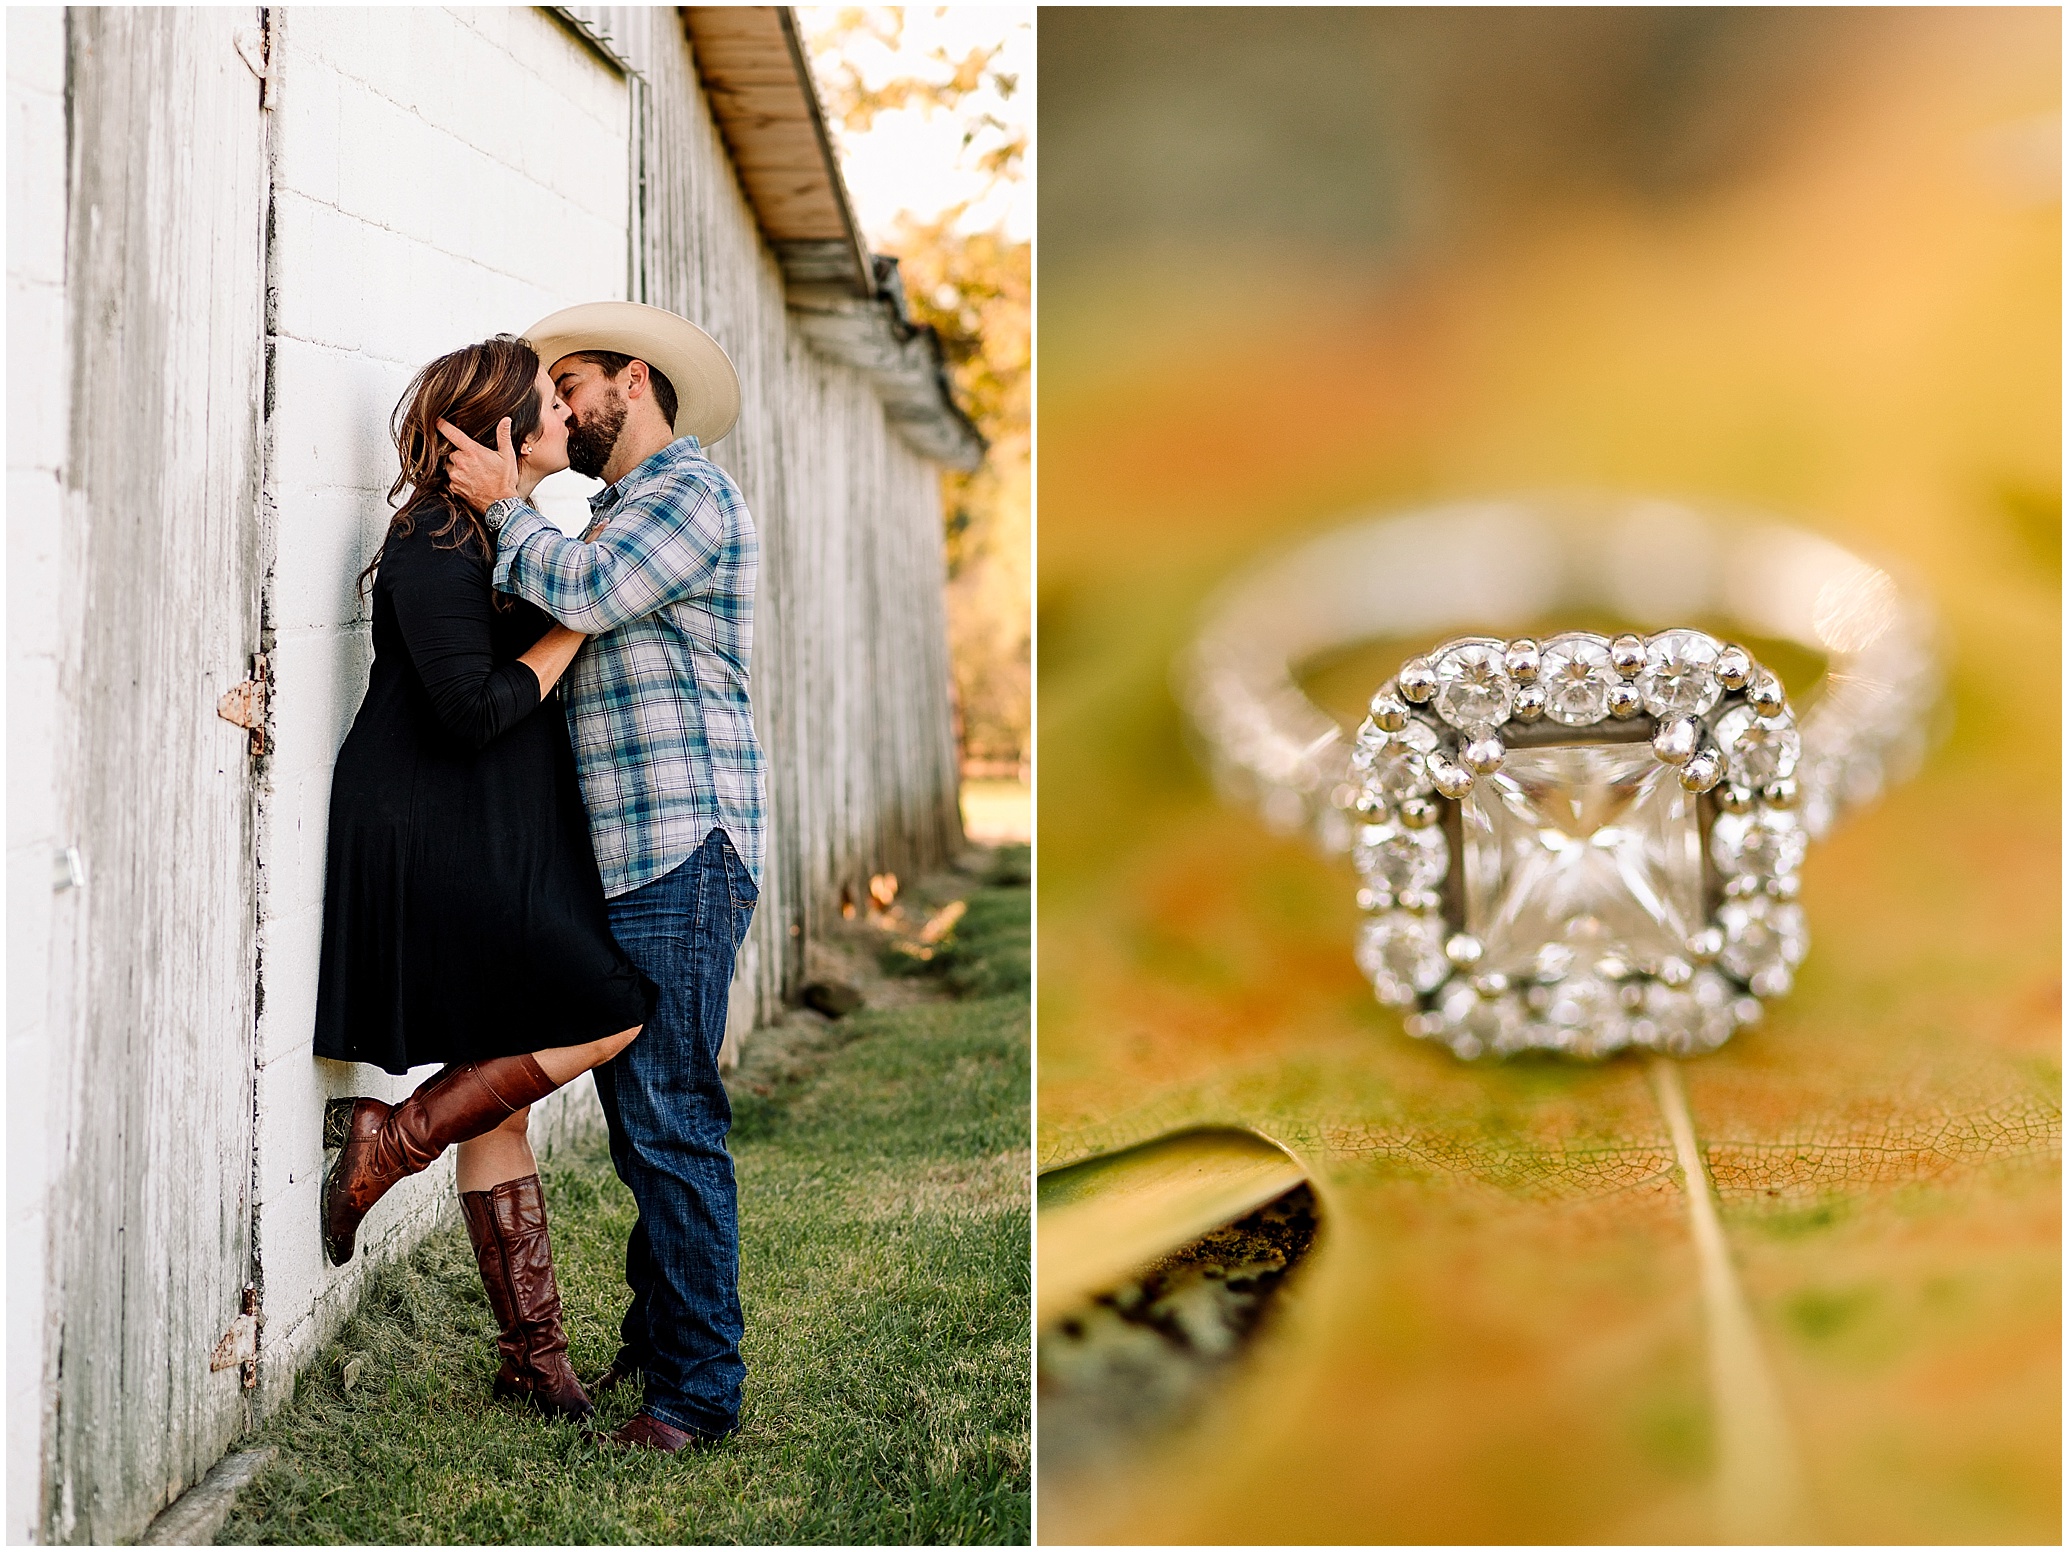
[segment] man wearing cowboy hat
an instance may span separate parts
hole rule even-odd
[[[741,405],[738,378],[722,348],[694,324],[660,308],[608,301],[558,311],[525,332],[569,409],[571,466],[607,483],[590,501],[594,520],[581,540],[570,539],[517,496],[508,420],[490,450],[448,425],[451,489],[481,512],[499,542],[494,587],[526,599],[590,640],[562,681],[573,746],[615,937],[662,992],[653,1020],[619,1058],[594,1070],[616,1167],[639,1207],[626,1258],[632,1294],[619,1353],[595,1389],[643,1376],[642,1410],[612,1439],[668,1451],[722,1440],[736,1425],[743,1379],[735,1183],[724,1141],[731,1113],[717,1070],[734,961],[756,902],[763,855],[764,773],[747,693],[757,536],[737,486],[702,450],[732,429]]]

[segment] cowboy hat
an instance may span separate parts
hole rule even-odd
[[[658,307],[626,301],[602,301],[573,306],[553,313],[524,331],[523,337],[549,369],[564,356],[583,351],[604,351],[635,357],[666,377],[677,393],[677,410],[673,427],[676,436],[693,435],[706,447],[724,437],[737,422],[741,400],[738,376],[724,349],[707,333],[683,317]]]

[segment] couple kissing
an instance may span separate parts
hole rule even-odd
[[[359,1096],[329,1102],[324,1143],[339,1150],[323,1182],[321,1235],[332,1264],[350,1260],[362,1219],[391,1187],[455,1147],[461,1208],[500,1332],[495,1393],[577,1421],[594,1410],[567,1357],[543,1195],[526,1131],[529,1106],[592,1070],[616,1167],[639,1210],[625,1258],[630,1295],[616,1359],[587,1389],[642,1385],[640,1411],[610,1441],[671,1452],[720,1442],[736,1427],[743,1380],[735,1183],[725,1140],[731,1113],[717,1072],[735,956],[757,903],[766,785],[747,692],[758,539],[737,485],[705,453],[738,419],[739,381],[721,346],[684,318],[643,304],[601,301],[439,357],[415,376],[390,420],[401,469],[388,495],[396,510],[359,586],[372,592],[371,683],[336,762],[330,803],[315,1055],[403,1072],[437,1062],[440,1070],[397,1105]],[[605,481],[582,537],[569,538],[530,504],[538,483],[566,467]]]

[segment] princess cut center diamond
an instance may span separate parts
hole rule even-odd
[[[1477,781],[1463,804],[1465,929],[1485,947],[1481,971],[1523,976],[1537,970],[1583,972],[1605,957],[1642,969],[1687,952],[1688,937],[1705,923],[1698,800],[1682,788],[1675,771],[1656,760],[1648,744],[1583,744],[1509,751],[1499,772]]]

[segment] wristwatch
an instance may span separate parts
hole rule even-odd
[[[521,498],[511,497],[500,499],[490,504],[483,514],[484,521],[491,533],[499,536],[502,527],[515,512],[525,505]]]

